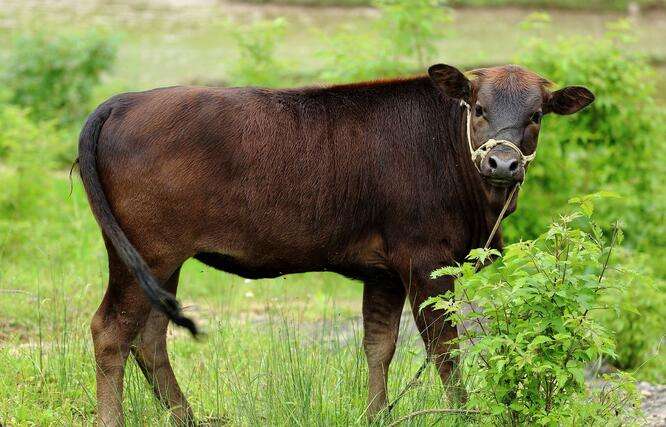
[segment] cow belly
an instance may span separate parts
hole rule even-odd
[[[306,256],[298,262],[263,258],[259,256],[251,259],[243,259],[227,254],[211,252],[199,252],[193,257],[199,261],[213,268],[245,278],[252,279],[273,278],[289,274],[318,271],[328,271],[337,273],[352,279],[363,281],[389,274],[389,269],[386,264],[375,257],[371,260],[367,258],[359,258],[356,252],[351,259],[341,259],[331,262],[314,262]]]
[[[274,268],[270,266],[260,265],[253,265],[229,255],[210,252],[200,252],[194,256],[195,259],[207,265],[216,269],[240,276],[241,277],[251,279],[272,278],[287,274],[308,271],[303,269],[283,268]]]

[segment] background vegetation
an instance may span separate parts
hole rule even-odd
[[[599,351],[606,363],[647,381],[666,383],[666,354],[663,348],[666,313],[664,214],[665,83],[663,34],[666,14],[658,10],[631,19],[624,16],[627,1],[569,2],[565,0],[512,2],[557,7],[586,4],[604,12],[551,11],[549,15],[521,9],[452,9],[428,0],[381,0],[371,9],[314,9],[203,2],[181,6],[178,2],[134,1],[77,6],[74,2],[38,2],[29,9],[23,2],[1,0],[0,15],[0,283],[0,421],[10,425],[89,424],[94,414],[94,368],[87,325],[105,290],[106,263],[102,242],[77,178],[70,196],[69,167],[76,155],[76,137],[85,115],[104,99],[117,92],[174,84],[260,85],[281,86],[358,80],[422,72],[429,63],[445,62],[465,68],[511,62],[524,64],[559,84],[584,84],[594,91],[598,100],[581,115],[545,119],[538,154],[521,195],[519,210],[506,221],[505,236],[510,243],[535,238],[567,209],[567,201],[574,196],[608,189],[620,197],[598,203],[596,212],[600,225],[622,219],[625,239],[612,256],[633,272],[631,281],[605,292],[599,303],[614,309],[593,311],[591,318],[616,342],[614,354]],[[245,281],[190,262],[184,267],[180,297],[210,333],[205,341],[197,344],[178,331],[171,331],[171,351],[178,376],[198,415],[222,416],[234,424],[347,425],[364,422],[366,370],[360,344],[360,286],[332,274],[314,273],[271,280]],[[167,419],[137,369],[131,366],[126,388],[128,423],[135,424]],[[406,313],[390,386],[393,395],[407,382],[422,360],[422,346]],[[396,417],[420,409],[445,405],[436,375],[429,369],[420,388],[407,394],[396,408]],[[411,420],[414,425],[433,423],[433,416]],[[471,419],[449,418],[449,422],[469,423]],[[469,0],[464,5],[499,3]]]
[[[460,7],[498,7],[545,8],[550,8],[580,10],[601,10],[624,11],[628,9],[632,4],[644,8],[662,8],[666,6],[663,0],[591,0],[587,1],[565,0],[453,0],[448,2],[451,6]],[[374,4],[372,0],[277,0],[273,1],[267,0],[244,0],[248,2],[260,4],[273,3],[295,5],[318,6],[366,6]]]

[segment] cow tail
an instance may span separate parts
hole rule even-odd
[[[174,323],[189,330],[193,336],[197,336],[197,328],[193,321],[182,314],[181,306],[174,296],[162,288],[160,284],[136,249],[130,242],[120,226],[112,211],[103,189],[97,169],[96,154],[98,140],[102,126],[111,114],[112,106],[104,104],[88,117],[79,137],[79,156],[78,160],[82,181],[90,202],[91,209],[103,232],[112,244],[120,258],[133,274],[152,305],[163,313]]]

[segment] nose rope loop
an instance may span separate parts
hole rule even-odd
[[[465,101],[460,99],[460,105],[466,109],[466,128],[467,140],[470,152],[472,162],[479,173],[481,172],[478,164],[477,166],[477,160],[480,159],[479,164],[482,164],[486,156],[493,147],[500,145],[506,146],[512,149],[518,153],[521,159],[522,165],[525,166],[534,159],[536,155],[536,151],[529,155],[525,155],[513,142],[506,140],[489,139],[478,148],[474,149],[471,138],[471,127],[472,115],[471,106]]]

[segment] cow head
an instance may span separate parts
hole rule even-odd
[[[445,95],[462,101],[461,106],[469,106],[470,152],[477,168],[486,183],[493,187],[507,188],[523,181],[529,160],[536,151],[542,117],[549,113],[563,115],[574,114],[594,101],[594,96],[590,90],[580,86],[569,86],[553,92],[549,91],[550,82],[531,71],[515,65],[478,69],[470,72],[471,80],[457,69],[448,65],[438,64],[428,68],[429,75],[435,86]]]

